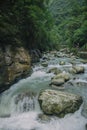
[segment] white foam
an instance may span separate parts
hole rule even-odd
[[[53,130],[85,130],[85,125],[87,122],[87,120],[83,117],[77,113],[76,113],[72,115],[68,115],[61,119],[55,119],[57,120],[53,119],[49,124],[45,125],[42,125],[44,126],[40,129],[38,130],[50,130],[48,129]]]
[[[51,119],[51,121],[47,123],[42,123],[38,122],[37,117],[38,117],[38,113],[34,112],[32,112],[20,114],[19,115],[8,118],[0,118],[0,130],[4,129],[9,130],[7,129],[12,130],[30,130],[36,128],[36,130],[85,130],[85,124],[87,123],[87,119],[85,119],[85,118],[81,116],[80,111],[78,111],[73,114],[66,115],[63,119],[62,117],[61,119],[56,117]]]
[[[87,81],[83,79],[77,79],[73,82],[78,83],[86,83],[87,85]]]

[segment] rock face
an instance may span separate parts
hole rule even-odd
[[[42,56],[41,52],[37,49],[35,50],[30,50],[30,52],[29,52],[31,56],[31,62],[34,63],[39,62],[41,57],[42,57]]]
[[[12,84],[21,78],[22,78],[29,74],[31,70],[31,60],[29,55],[27,51],[22,47],[18,48],[18,47],[13,50],[12,49],[10,46],[5,46],[7,47],[3,50],[4,49],[0,49],[0,92],[4,91],[6,89]]]
[[[48,89],[40,93],[39,98],[39,102],[42,109],[45,114],[51,115],[55,115],[61,117],[65,116],[65,114],[70,113],[72,113],[79,109],[79,108],[82,103],[82,98],[79,96],[72,94],[64,92],[58,91]]]

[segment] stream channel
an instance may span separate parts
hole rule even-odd
[[[19,82],[13,85],[7,90],[0,95],[0,130],[87,130],[87,83],[87,63],[85,64],[82,63],[82,59],[74,57],[69,57],[68,54],[62,54],[61,52],[57,52],[61,54],[61,56],[59,57],[55,56],[55,54],[48,54],[50,53],[44,54],[44,55],[42,59],[40,59],[40,62],[35,64],[33,68],[33,72],[31,76],[25,79],[20,80]],[[83,104],[81,106],[79,110],[72,114],[68,114],[64,117],[63,118],[59,118],[55,116],[49,116],[50,120],[45,121],[40,119],[39,116],[39,115],[43,113],[40,108],[38,101],[38,96],[40,91],[48,88],[50,89],[54,89],[57,91],[60,89],[60,91],[67,91],[67,92],[76,94],[82,96],[83,100]],[[51,78],[55,75],[52,73],[47,73],[50,68],[56,67],[61,69],[62,71],[67,72],[70,67],[71,69],[72,65],[72,60],[74,65],[75,64],[79,66],[84,66],[85,70],[86,71],[82,74],[76,74],[72,75],[70,80],[64,84],[64,86],[61,90],[61,88],[51,88],[53,87],[49,85],[51,81]],[[45,59],[47,63],[48,61],[48,65],[47,67],[43,67],[41,64]],[[60,60],[65,62],[65,65],[59,65]]]

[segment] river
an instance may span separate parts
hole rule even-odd
[[[73,60],[72,59],[65,56],[59,58],[54,56],[53,54],[48,54],[49,58],[48,66],[47,67],[43,67],[41,64],[42,61],[43,63],[43,59],[41,59],[39,63],[35,64],[33,68],[33,72],[31,76],[25,79],[20,80],[19,82],[11,86],[10,89],[7,90],[0,95],[0,130],[86,130],[87,120],[87,64],[84,64],[80,61],[83,59],[78,58],[74,58],[74,63],[81,66],[84,66],[85,70],[84,74],[79,74],[75,75],[75,78],[72,77],[70,81],[66,83],[65,83],[64,87],[65,88],[60,91],[65,91],[81,95],[83,98],[83,103],[79,110],[72,114],[68,114],[63,118],[59,118],[54,116],[50,116],[50,120],[48,121],[41,121],[38,116],[40,114],[42,114],[38,101],[38,96],[39,92],[43,89],[47,89],[48,88],[58,90],[57,88],[53,88],[49,85],[51,80],[51,78],[55,75],[52,73],[47,73],[49,69],[53,67],[57,67],[61,69],[63,71],[68,71],[66,70],[72,66],[71,61]],[[63,65],[59,65],[59,61],[63,61],[67,64]],[[28,96],[22,95],[25,93],[30,93],[30,97],[28,94]],[[18,99],[18,97],[22,98],[23,99]],[[25,108],[24,105],[24,104],[27,104]]]

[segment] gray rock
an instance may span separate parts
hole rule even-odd
[[[87,123],[85,126],[86,130],[87,130]]]
[[[40,64],[44,67],[47,67],[48,65],[48,63],[46,62],[42,62],[42,64]]]
[[[72,68],[70,68],[69,71],[69,73],[74,74],[78,73],[77,72],[76,69]]]
[[[51,85],[51,87],[57,90],[64,90],[66,88],[62,85],[63,86],[59,85],[61,86],[57,85],[59,86],[55,85]]]
[[[80,61],[84,64],[87,64],[87,60],[82,60]]]
[[[38,98],[41,108],[45,114],[51,115],[55,115],[61,117],[65,116],[67,113],[72,113],[79,109],[79,108],[82,103],[82,98],[79,96],[65,92],[57,91],[48,89],[40,93],[39,98]]]
[[[47,115],[41,113],[41,114],[38,115],[38,120],[41,122],[49,122],[50,121],[50,117]]]
[[[67,81],[71,78],[70,77],[69,73],[68,73],[63,72],[63,73],[58,74],[52,78],[55,79],[61,79],[61,78],[65,80],[66,81]]]
[[[57,79],[52,79],[51,84],[52,85],[60,86],[61,85],[65,83],[65,79],[63,78],[59,78]]]
[[[72,73],[77,74],[84,73],[85,70],[83,66],[71,66],[73,67],[69,69],[69,72]]]
[[[51,73],[58,74],[62,72],[61,70],[55,67],[50,69],[49,69],[48,73]]]
[[[65,65],[65,62],[64,61],[60,61],[59,64],[60,65]]]

